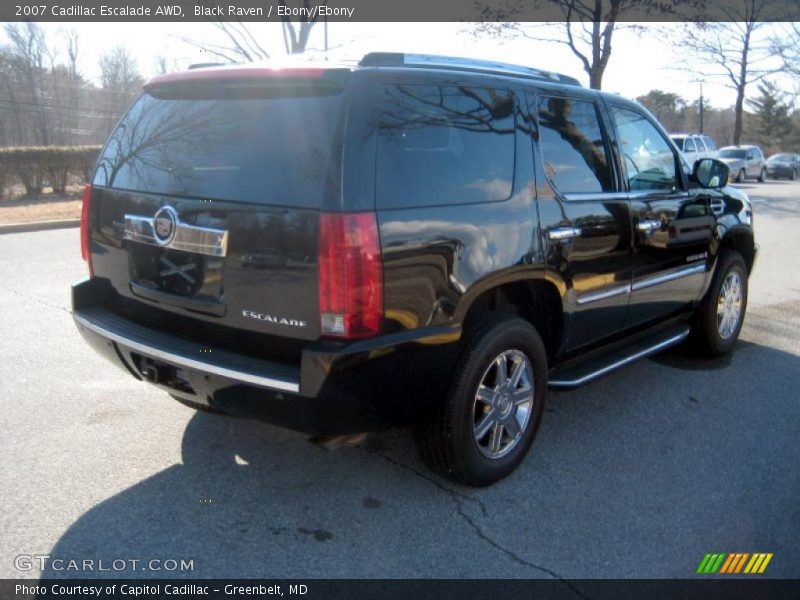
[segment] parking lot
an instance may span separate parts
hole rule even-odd
[[[528,459],[514,475],[489,489],[460,488],[430,475],[417,458],[408,431],[394,431],[370,437],[365,445],[329,452],[309,443],[303,435],[259,423],[193,412],[99,358],[79,337],[69,313],[69,284],[85,275],[76,229],[0,235],[0,415],[0,577],[79,576],[538,578],[691,577],[706,552],[773,552],[768,574],[775,577],[800,577],[800,401],[800,181],[741,185],[753,199],[760,254],[750,285],[750,304],[740,343],[732,357],[704,362],[676,350],[640,362],[573,392],[551,392],[543,426]],[[75,572],[46,567],[20,571],[17,556],[37,554],[68,560],[193,560],[192,572],[143,571],[128,565],[121,572]]]

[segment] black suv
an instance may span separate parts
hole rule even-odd
[[[704,158],[688,169],[669,137],[648,112],[629,100],[583,88],[569,77],[535,69],[441,57],[381,53],[367,55],[357,66],[274,70],[255,66],[208,67],[154,77],[109,138],[83,199],[82,249],[91,277],[73,288],[74,318],[86,341],[136,378],[156,385],[192,407],[265,420],[322,437],[347,436],[392,425],[412,424],[420,455],[433,469],[467,485],[487,485],[509,474],[526,455],[542,417],[547,389],[575,387],[629,362],[690,338],[705,353],[718,356],[732,349],[745,315],[748,279],[756,255],[750,202],[741,191],[725,187],[729,173],[725,164]]]

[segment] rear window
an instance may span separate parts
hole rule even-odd
[[[297,207],[317,207],[321,205],[328,176],[342,101],[341,91],[304,89],[296,95],[285,87],[271,89],[267,86],[232,87],[218,85],[176,92],[159,92],[159,97],[146,93],[141,96],[113,132],[99,160],[93,183],[99,186],[164,194]]]
[[[507,200],[512,194],[515,160],[515,105],[512,93],[504,89],[462,86],[416,85],[393,85],[381,87],[376,170],[377,208],[399,208]]]

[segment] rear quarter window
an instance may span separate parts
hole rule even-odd
[[[487,202],[508,199],[512,193],[515,164],[515,105],[513,93],[506,89],[483,87],[438,85],[396,84],[380,86],[376,162],[376,206],[383,209]]]

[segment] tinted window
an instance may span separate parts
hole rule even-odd
[[[689,152],[694,152],[695,150],[695,145],[694,140],[686,138],[684,146],[683,151],[688,153]]]
[[[452,204],[504,200],[512,195],[515,154],[515,113],[513,95],[504,89],[427,85],[395,85],[382,87],[378,134],[376,191],[378,208],[384,208]]]
[[[745,159],[745,151],[741,149],[722,149],[718,155],[722,158],[732,158]]]
[[[275,92],[251,90],[239,99],[235,90],[229,90],[226,98],[191,97],[161,98],[145,94],[134,105],[113,133],[102,155],[93,181],[95,185],[174,195],[295,206],[320,206],[329,171],[328,165],[341,102],[341,94],[270,97]]]
[[[557,189],[564,193],[584,193],[613,191],[610,164],[595,104],[589,101],[551,97],[538,97],[537,110],[539,126],[539,139],[546,174]]]
[[[679,150],[683,150],[684,148],[684,142],[685,138],[677,137],[673,137],[671,138]]]
[[[617,128],[619,145],[631,190],[671,190],[677,187],[677,176],[675,155],[665,139],[652,123],[639,113],[628,109],[613,107],[612,112]]]

